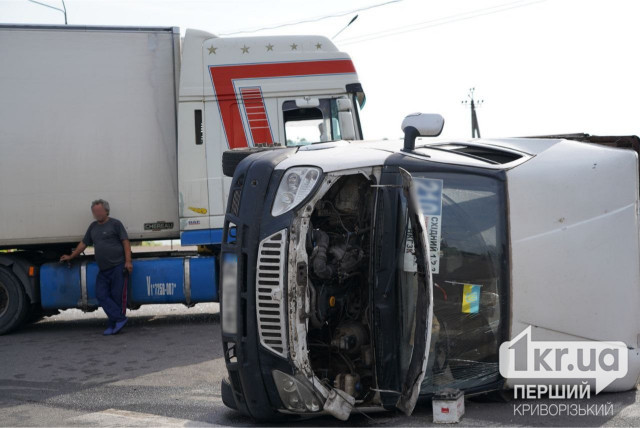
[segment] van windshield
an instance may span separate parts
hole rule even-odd
[[[467,389],[487,384],[499,379],[498,350],[502,341],[503,313],[507,277],[506,240],[506,214],[503,185],[496,179],[475,175],[448,173],[412,173],[414,185],[427,228],[427,243],[430,251],[429,264],[433,277],[434,314],[427,372],[421,388],[422,393],[434,392],[446,386],[461,389]],[[400,194],[400,214],[396,226],[397,247],[405,250],[397,253],[396,269],[401,341],[401,366],[403,371],[409,363],[413,345],[415,297],[417,286],[417,267],[413,249],[413,238],[408,222],[406,199]]]

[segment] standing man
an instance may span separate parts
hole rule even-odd
[[[108,328],[104,331],[104,335],[116,334],[124,327],[128,320],[126,316],[127,288],[125,282],[125,273],[130,274],[133,270],[131,259],[131,248],[126,230],[119,220],[109,217],[110,207],[108,202],[102,199],[91,202],[91,210],[95,221],[89,227],[84,237],[73,252],[69,255],[64,255],[60,258],[60,262],[68,262],[83,252],[87,246],[93,245],[95,249],[95,258],[99,268],[96,284],[96,296],[101,306],[108,317],[109,321]]]

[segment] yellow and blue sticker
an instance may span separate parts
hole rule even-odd
[[[481,285],[468,284],[463,284],[462,307],[462,313],[467,313],[474,314],[479,312],[480,292]]]

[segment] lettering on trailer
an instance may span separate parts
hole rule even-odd
[[[151,276],[146,276],[147,290],[147,296],[173,296],[176,288],[178,284],[171,282],[166,282],[151,283]]]
[[[227,140],[230,149],[248,147],[248,141],[242,121],[242,116],[239,104],[242,104],[242,95],[237,96],[234,85],[237,81],[245,79],[255,79],[285,77],[298,77],[320,75],[352,74],[356,72],[351,59],[336,59],[334,60],[308,61],[271,63],[209,66],[210,75],[212,80],[213,89],[217,99],[219,111]]]
[[[144,230],[156,231],[173,229],[175,223],[171,222],[157,221],[159,222],[151,223],[144,223]]]

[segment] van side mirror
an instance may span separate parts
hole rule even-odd
[[[415,148],[415,141],[418,136],[429,137],[435,137],[441,134],[444,124],[444,118],[438,114],[412,113],[414,114],[407,115],[403,121],[401,127],[404,133],[404,146],[403,151],[413,151]]]

